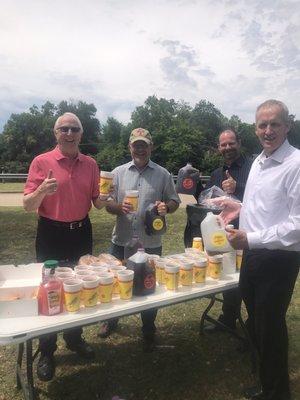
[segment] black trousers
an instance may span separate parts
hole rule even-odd
[[[259,355],[259,374],[263,392],[266,400],[284,400],[290,398],[288,367],[288,335],[285,317],[292,295],[295,283],[299,270],[299,262],[298,253],[288,251],[259,249],[261,250],[249,250],[244,252],[240,276],[240,291],[248,312],[248,324],[250,333]]]
[[[157,313],[156,307],[151,309],[147,310],[141,312],[142,326],[142,332],[145,337],[153,337],[156,331],[155,321]],[[110,253],[120,260],[124,260],[124,247],[116,245],[117,244],[111,243]],[[162,246],[155,248],[145,248],[146,253],[151,254],[156,254],[161,256],[162,252]],[[118,322],[117,318],[108,321],[108,324],[114,325]]]
[[[219,317],[219,320],[226,325],[234,329],[236,326],[236,320],[238,319],[240,312],[241,304],[242,300],[239,288],[235,288],[237,289],[233,289],[223,292],[223,298],[222,313]]]
[[[48,259],[55,259],[62,263],[68,263],[72,264],[76,263],[81,256],[87,254],[92,254],[92,227],[89,219],[87,219],[82,227],[71,230],[69,228],[56,226],[43,219],[39,219],[38,223],[36,239],[36,256],[38,262],[43,262]],[[39,341],[40,350],[42,354],[52,355],[56,349],[57,334],[48,334],[41,337]],[[77,343],[81,340],[82,328],[80,327],[65,331],[63,337],[67,344],[71,346]]]

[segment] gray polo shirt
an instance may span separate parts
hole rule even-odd
[[[145,232],[144,223],[146,209],[151,203],[155,204],[156,201],[162,201],[167,202],[173,200],[180,204],[180,200],[176,192],[171,174],[164,168],[149,160],[148,164],[141,172],[137,169],[133,161],[122,165],[116,168],[112,171],[114,175],[115,199],[118,203],[122,203],[125,196],[125,190],[139,190],[139,204],[137,212],[117,216],[116,223],[112,235],[112,242],[118,245],[123,246],[136,234],[142,242],[146,248],[152,248],[161,246],[161,235],[148,236]]]

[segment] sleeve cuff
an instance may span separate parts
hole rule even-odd
[[[247,233],[247,239],[249,247],[249,249],[256,249],[265,247],[262,243],[260,236],[260,232],[259,231],[257,232],[258,231],[254,232]]]

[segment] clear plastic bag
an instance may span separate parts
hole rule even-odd
[[[240,203],[240,200],[236,198],[236,197],[225,192],[220,188],[215,185],[210,188],[202,191],[200,194],[198,198],[198,204],[204,207],[209,208],[212,210],[220,210],[224,209],[219,204],[215,204],[215,203],[211,201],[211,199],[220,198],[224,199],[227,198],[237,202]]]

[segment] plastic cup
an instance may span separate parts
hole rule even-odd
[[[63,281],[64,296],[64,300],[66,311],[71,312],[75,312],[79,310],[80,308],[81,293],[82,287],[82,280],[78,279],[71,279]]]
[[[178,265],[168,264],[165,267],[165,280],[166,288],[169,290],[176,290],[178,289],[179,279],[179,271],[180,267]]]
[[[120,271],[126,270],[126,267],[124,266],[115,266],[110,268],[110,272],[112,272],[114,276],[113,289],[113,294],[120,294],[119,285],[117,274]]]
[[[202,238],[200,237],[194,237],[193,239],[192,248],[196,249],[200,251],[203,251],[203,247]]]
[[[182,286],[191,286],[193,281],[193,263],[191,262],[183,262],[180,266],[179,276],[179,280]]]
[[[100,181],[99,185],[100,199],[105,200],[109,197],[109,194],[112,186],[113,180],[113,174],[112,172],[102,171],[100,173]]]
[[[102,273],[99,277],[99,298],[101,303],[107,303],[111,302],[112,298],[113,288],[114,277],[113,273],[107,272],[106,273],[102,272]]]
[[[236,253],[236,267],[237,271],[240,271],[241,267],[243,254],[243,250],[237,250]]]
[[[73,272],[72,273],[68,272],[57,272],[59,273],[55,273],[55,275],[59,280],[63,281],[75,278],[75,276]]]
[[[108,267],[100,266],[93,266],[95,267],[91,267],[91,271],[98,276],[100,273],[104,272],[108,272],[109,268],[108,270]]]
[[[132,211],[135,212],[137,211],[138,207],[138,200],[139,192],[136,190],[129,190],[125,191],[125,201],[131,204],[132,206]]]
[[[148,262],[152,268],[155,268],[156,265],[156,261],[160,260],[160,256],[155,254],[149,254],[148,257]]]
[[[86,271],[90,270],[90,266],[88,265],[76,265],[74,269],[75,273],[82,271]]]
[[[157,283],[160,285],[164,285],[165,283],[165,261],[161,259],[156,261],[155,260],[156,277]]]
[[[118,271],[117,273],[119,285],[120,297],[123,300],[130,300],[132,297],[133,280],[134,276],[134,271],[130,270],[125,270],[121,271]]]
[[[83,303],[85,307],[95,307],[99,299],[98,293],[99,279],[97,276],[93,275],[83,276],[82,279],[83,286],[82,293],[82,297]]]
[[[222,271],[222,262],[223,256],[221,255],[217,255],[213,256],[210,256],[209,259],[209,269],[208,267],[209,272],[209,276],[214,279],[219,279],[221,275]]]
[[[193,266],[194,278],[195,283],[204,283],[206,278],[207,264],[207,259],[205,258],[200,258],[199,260],[195,261]]]
[[[81,279],[86,276],[92,275],[96,274],[90,269],[86,269],[84,270],[80,270],[76,271],[76,274],[75,274],[77,278]]]
[[[73,269],[69,267],[56,267],[55,270],[55,275],[57,275],[59,273],[72,273],[73,275]]]

